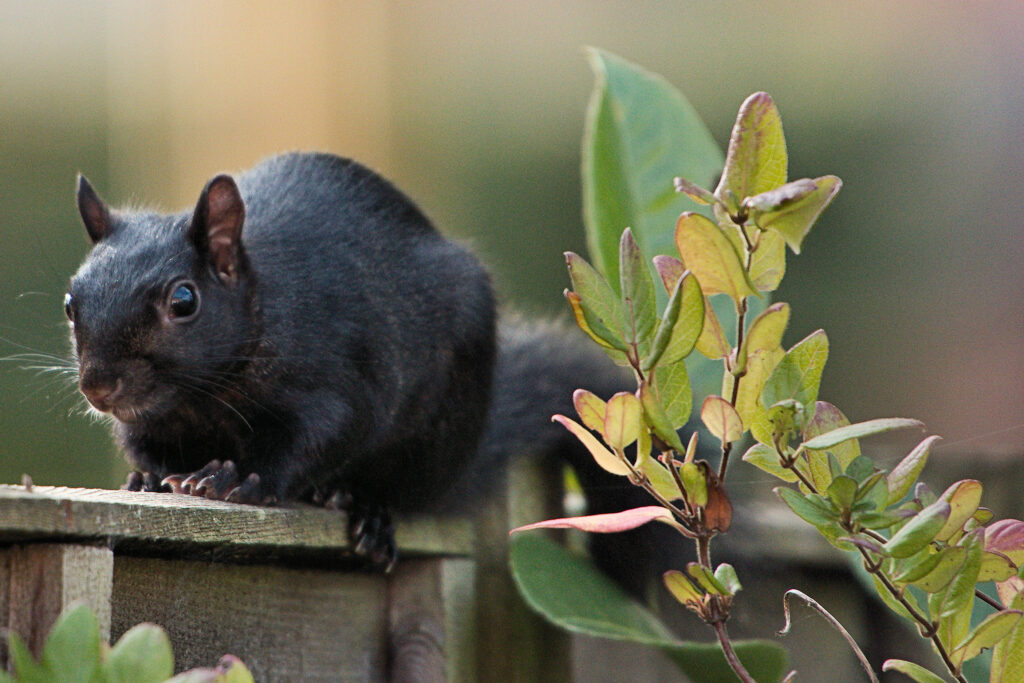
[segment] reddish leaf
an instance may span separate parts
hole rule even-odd
[[[665,508],[658,506],[647,506],[614,513],[601,514],[578,517],[553,519],[522,526],[514,529],[509,533],[542,528],[571,528],[594,533],[613,533],[631,530],[652,521],[659,521],[672,523],[672,514]]]

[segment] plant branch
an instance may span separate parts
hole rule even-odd
[[[711,624],[715,631],[724,655],[731,668],[744,683],[756,683],[755,679],[747,672],[734,650],[725,627],[724,621],[717,621]]]
[[[886,575],[880,570],[879,565],[872,561],[866,550],[858,546],[857,550],[861,553],[865,569],[881,583],[893,598],[899,602],[913,619],[923,627],[924,631],[943,661],[950,674],[960,683],[967,683],[966,679],[960,673],[950,657],[937,633],[936,626],[913,605],[904,598],[901,591],[894,586]]]

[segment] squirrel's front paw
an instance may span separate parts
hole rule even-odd
[[[125,483],[121,486],[121,490],[141,492],[171,492],[172,488],[168,485],[164,484],[155,474],[148,472],[133,471],[128,474]]]
[[[388,573],[392,570],[397,560],[397,549],[394,537],[394,530],[388,509],[382,505],[359,500],[350,494],[339,491],[330,496],[323,504],[325,508],[341,510],[347,513],[349,537],[353,545],[353,552],[370,563],[372,567]]]
[[[205,497],[209,499],[246,504],[269,505],[277,501],[273,495],[264,493],[260,476],[253,472],[241,481],[235,464],[229,460],[222,463],[218,460],[213,460],[200,470],[190,474],[176,474],[165,477],[161,483],[173,492]]]

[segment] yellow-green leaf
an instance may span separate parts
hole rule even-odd
[[[672,364],[690,354],[701,332],[704,322],[704,298],[694,275],[687,273],[677,281],[672,290],[664,317],[655,333],[649,356],[644,361],[642,366],[645,371],[659,363]]]
[[[842,186],[841,180],[835,176],[823,176],[812,181],[816,186],[814,191],[783,203],[775,209],[762,214],[754,214],[755,223],[762,229],[773,230],[781,234],[794,253],[799,254],[802,242],[821,213],[831,202]]]
[[[678,452],[683,452],[684,448],[677,433],[664,409],[648,383],[644,381],[639,390],[639,397],[644,409],[645,419],[657,436],[663,441]]]
[[[749,281],[739,255],[731,242],[718,226],[700,214],[686,212],[679,217],[676,230],[676,244],[685,266],[695,274],[705,295],[725,293],[738,302],[743,296],[760,295]]]
[[[891,537],[884,546],[885,550],[893,557],[900,558],[909,557],[923,548],[934,539],[935,535],[942,527],[949,515],[950,505],[944,501],[938,501],[924,509],[912,518]]]
[[[642,424],[642,408],[636,396],[629,392],[621,392],[612,396],[607,403],[602,433],[609,446],[618,450],[624,449],[638,439]]]
[[[613,453],[598,441],[586,428],[567,417],[560,415],[555,415],[552,419],[560,423],[583,443],[597,463],[601,468],[613,474],[624,476],[630,474],[629,467]]]
[[[781,119],[772,98],[766,93],[758,92],[748,97],[741,106],[730,139],[723,175],[714,194],[721,200],[729,194],[739,200],[765,192],[785,183],[787,172],[787,154]]]
[[[744,429],[742,421],[735,409],[727,400],[719,396],[707,396],[702,405],[701,412],[701,419],[710,432],[724,444],[739,440],[743,433]]]
[[[743,460],[774,476],[787,482],[794,483],[799,480],[797,476],[791,469],[783,467],[779,462],[778,456],[773,447],[759,443],[750,447],[742,457]]]
[[[760,234],[758,246],[752,257],[748,273],[751,282],[759,291],[766,292],[776,290],[784,277],[786,270],[786,243],[781,234],[775,231],[765,231]]]
[[[737,355],[735,373],[739,374],[745,370],[748,356],[759,351],[767,351],[780,348],[783,335],[788,324],[791,309],[787,303],[780,302],[772,305],[765,309],[752,323]]]
[[[926,463],[932,445],[941,438],[937,436],[929,436],[916,446],[887,476],[887,483],[889,490],[888,504],[890,505],[900,500],[909,492]]]
[[[971,632],[966,641],[954,650],[951,657],[955,664],[959,665],[977,656],[985,649],[992,647],[1010,633],[1019,622],[1024,612],[1013,610],[1006,610],[988,616]]]
[[[701,332],[695,344],[698,351],[711,360],[715,360],[725,357],[731,352],[732,348],[714,308],[705,296],[704,301],[704,318]]]
[[[963,526],[974,514],[980,504],[982,492],[982,484],[975,480],[963,480],[953,484],[940,496],[940,500],[944,500],[949,503],[951,510],[950,515],[942,529],[936,534],[935,539],[944,542],[948,540],[956,532],[961,530]]]
[[[678,361],[671,364],[661,363],[655,371],[654,376],[656,394],[670,426],[677,430],[689,421],[692,406],[692,391],[685,362]]]
[[[578,389],[573,394],[573,402],[580,419],[587,428],[603,434],[606,408],[606,402],[588,390]]]
[[[812,418],[824,367],[828,356],[829,345],[827,336],[823,330],[817,330],[790,349],[776,367],[764,386],[761,396],[762,406],[769,408],[779,402],[791,399],[803,405],[806,414]]]

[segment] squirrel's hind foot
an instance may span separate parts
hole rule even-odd
[[[348,530],[354,554],[368,562],[371,567],[389,574],[394,567],[397,560],[397,548],[394,537],[394,529],[388,509],[382,505],[359,500],[350,493],[336,491],[323,502],[325,508],[346,511],[348,518]]]

